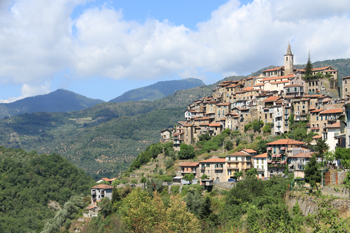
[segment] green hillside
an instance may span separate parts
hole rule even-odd
[[[41,112],[64,112],[77,111],[86,108],[88,108],[100,103],[102,103],[105,101],[94,99],[88,98],[84,96],[77,94],[73,92],[61,89],[55,91],[45,95],[40,95],[32,97],[25,98],[11,103],[0,103],[0,118],[26,113]]]
[[[171,126],[183,118],[184,111],[189,103],[203,96],[211,94],[212,86],[202,86],[188,90],[182,90],[160,100],[139,102],[103,103],[81,111],[66,113],[40,113],[24,114],[9,118],[0,120],[0,144],[6,147],[23,148],[27,150],[35,150],[39,153],[51,153],[56,152],[67,158],[79,167],[95,177],[112,176],[119,171],[127,169],[130,163],[138,153],[152,143],[159,141],[159,133],[161,129]]]
[[[44,225],[46,220],[51,218],[55,215],[55,211],[47,205],[56,203],[63,207],[63,204],[69,200],[71,196],[83,194],[88,195],[89,189],[95,182],[81,170],[62,157],[57,154],[43,155],[39,155],[33,151],[28,153],[21,149],[7,149],[0,146],[0,201],[1,205],[0,218],[0,226],[1,232],[40,232]]]
[[[161,81],[151,85],[144,87],[132,90],[126,92],[120,96],[114,99],[110,100],[110,102],[115,102],[138,101],[150,101],[157,100],[172,94],[177,91],[187,89],[189,89],[200,86],[205,84],[199,79],[189,78],[187,79],[167,81]]]

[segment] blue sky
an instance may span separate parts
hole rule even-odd
[[[327,0],[308,1],[296,0],[257,0],[253,1],[223,0],[160,1],[150,0],[120,1],[57,0],[53,1],[37,0],[2,0],[0,6],[0,51],[4,55],[0,57],[0,101],[7,102],[35,95],[47,93],[62,88],[90,97],[107,101],[118,96],[128,90],[148,85],[158,81],[193,77],[202,79],[207,85],[230,75],[246,75],[269,65],[281,65],[288,42],[291,43],[296,63],[305,63],[310,49],[313,61],[350,57],[350,21],[349,17],[350,7],[345,0],[335,0],[331,2]]]

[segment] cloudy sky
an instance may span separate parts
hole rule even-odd
[[[306,62],[309,49],[313,61],[350,57],[350,5],[348,0],[201,0],[116,0],[112,1],[100,0],[91,1],[87,0],[0,0],[0,102],[12,101],[29,96],[48,93],[59,88],[70,90],[89,97],[102,99],[107,101],[131,89],[151,84],[157,81],[196,77],[209,84],[230,75],[241,74],[246,75],[269,65],[281,65],[289,41],[297,64]]]

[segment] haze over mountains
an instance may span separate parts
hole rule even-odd
[[[144,87],[131,90],[126,92],[120,96],[109,101],[110,102],[115,102],[136,101],[150,101],[157,100],[172,94],[175,92],[180,90],[193,88],[198,86],[205,85],[202,80],[193,78],[189,78],[187,79],[167,81],[160,81],[154,84]]]

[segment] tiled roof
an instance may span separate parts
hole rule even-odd
[[[290,74],[292,75],[283,76],[275,77],[271,77],[262,79],[262,81],[276,80],[279,79],[286,79],[294,77],[294,74]]]
[[[180,167],[195,167],[199,165],[199,162],[185,162],[181,164],[180,163]]]
[[[289,83],[289,80],[286,80],[284,81],[270,82],[272,84],[276,84],[285,83]]]
[[[232,104],[230,103],[219,103],[215,105],[219,106],[230,106]]]
[[[326,127],[328,128],[340,128],[340,122],[337,122],[329,126]]]
[[[111,179],[107,178],[101,178],[102,180],[107,181],[111,181]]]
[[[264,86],[266,84],[264,83],[257,83],[259,84],[255,84],[254,87],[257,86]]]
[[[183,132],[179,133],[174,133],[173,136],[177,136],[183,134]]]
[[[311,138],[314,139],[322,138],[322,135],[317,135],[313,137]]]
[[[222,125],[219,123],[213,123],[208,125],[211,127],[218,127]]]
[[[293,156],[293,158],[311,158],[313,153],[314,152],[302,152],[298,154]]]
[[[256,153],[258,152],[252,149],[243,149],[243,151],[250,153]]]
[[[291,85],[286,85],[285,88],[290,87],[302,87],[302,85],[298,84],[289,84]]]
[[[258,155],[253,158],[267,158],[267,153],[263,153],[263,154]]]
[[[113,189],[113,186],[102,184],[98,184],[100,185],[96,185],[92,187],[90,188],[92,189]]]
[[[211,158],[209,159],[198,162],[201,163],[225,163],[225,158]]]
[[[275,96],[271,96],[269,97],[262,102],[272,102],[276,101],[281,97]]]
[[[284,68],[284,66],[280,66],[282,67],[273,68],[265,70],[262,72],[267,72],[279,70]]]
[[[238,152],[234,152],[236,153],[225,155],[228,156],[251,156],[251,155],[245,152],[240,152],[242,151]]]
[[[350,76],[346,76],[346,77],[341,78],[343,79],[349,79],[350,77]]]
[[[341,109],[330,109],[323,111],[319,114],[326,114],[339,113],[343,113],[343,110]]]
[[[240,85],[238,84],[232,84],[226,87],[227,88],[233,88]]]
[[[282,144],[287,145],[305,145],[305,143],[303,142],[297,141],[293,139],[279,139],[279,140],[265,144],[268,145],[284,145]]]
[[[317,109],[310,112],[311,113],[317,113],[323,111],[323,109]]]
[[[242,90],[246,91],[253,91],[255,89],[252,87],[247,87]]]
[[[325,67],[313,68],[312,71],[319,71],[324,70],[330,68],[330,66],[327,66]],[[299,71],[305,71],[305,68],[304,68]]]

